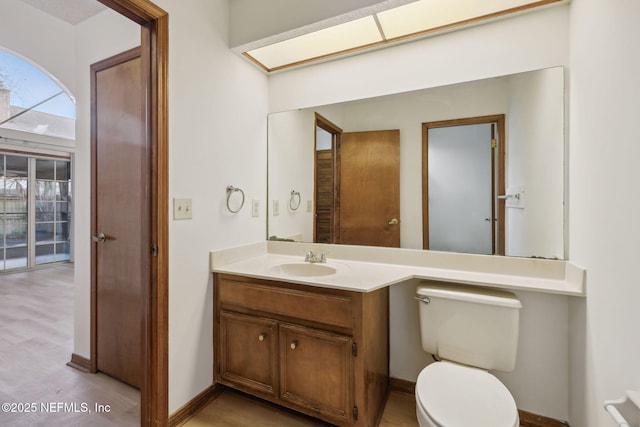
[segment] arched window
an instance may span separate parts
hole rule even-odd
[[[7,51],[0,48],[0,129],[9,129],[67,139],[75,140],[75,126],[76,110],[74,101],[67,91],[50,76],[37,67],[25,60]]]

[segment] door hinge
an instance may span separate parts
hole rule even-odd
[[[491,148],[496,148],[497,146],[497,141],[496,139],[492,139],[491,142]]]
[[[357,343],[353,342],[355,343],[352,343],[352,354],[355,358],[357,355]]]
[[[354,420],[358,420],[358,410],[357,406],[354,405],[353,410],[353,418]]]
[[[158,245],[156,244],[152,244],[151,251],[151,255],[155,257],[158,255]]]

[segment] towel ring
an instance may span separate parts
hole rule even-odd
[[[298,209],[301,203],[301,197],[300,193],[292,189],[289,202],[289,207],[294,211]]]
[[[238,213],[242,208],[244,204],[245,200],[245,195],[242,189],[236,187],[229,185],[231,186],[227,186],[226,191],[227,192],[226,205],[227,209],[232,213]],[[235,192],[239,192],[241,194],[242,198],[240,204],[240,205],[236,210],[232,209],[230,205],[230,201],[231,197]]]

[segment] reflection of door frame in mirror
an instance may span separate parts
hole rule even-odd
[[[339,201],[340,189],[339,174],[336,172],[340,170],[340,149],[342,137],[342,129],[318,113],[315,113],[314,140],[314,200],[313,233],[313,241],[321,243],[336,243],[339,239],[339,217],[340,205]],[[329,241],[318,241],[318,229],[322,224],[322,220],[318,222],[318,207],[327,203],[323,196],[318,194],[319,180],[323,168],[318,164],[329,159],[331,166],[330,177],[331,181],[330,186],[333,190],[330,197],[329,203],[330,207],[328,214],[329,232]],[[320,128],[332,135],[332,142],[330,150],[317,150],[317,128]]]
[[[496,124],[492,129],[492,140],[496,139],[495,133],[497,132],[497,144],[492,143],[492,149],[498,149],[497,158],[495,154],[491,156],[491,172],[493,185],[491,189],[492,205],[492,246],[494,255],[505,255],[505,200],[497,198],[498,194],[505,195],[505,114],[466,118],[423,123],[422,128],[422,185],[423,249],[429,249],[428,168],[428,129],[478,124]]]

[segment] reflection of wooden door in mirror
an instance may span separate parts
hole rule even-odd
[[[504,201],[496,196],[504,194],[504,115],[496,115],[423,124],[423,248],[442,251],[482,254],[490,255],[495,254],[504,255],[505,210]]]
[[[340,157],[340,190],[339,194],[340,214],[340,239],[337,243],[358,245],[400,247],[400,130],[395,130],[343,133]]]

